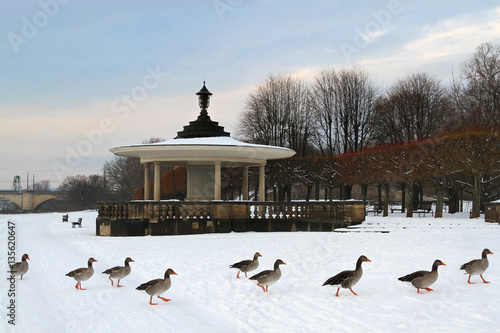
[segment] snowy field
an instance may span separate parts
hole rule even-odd
[[[83,228],[72,229],[70,223],[61,223],[61,213],[14,215],[0,215],[0,264],[7,279],[7,260],[8,221],[15,225],[16,262],[26,252],[30,257],[30,268],[22,280],[15,283],[15,298],[8,297],[9,282],[0,286],[2,304],[1,327],[6,332],[198,332],[500,332],[500,225],[483,222],[485,217],[473,221],[463,214],[448,215],[441,219],[426,217],[405,218],[403,214],[392,214],[388,217],[371,216],[358,228],[334,233],[243,233],[115,238],[94,236],[96,212],[69,212],[70,220],[83,217]],[[282,278],[265,293],[251,281],[235,278],[237,272],[227,267],[238,261],[251,258],[256,250],[263,254],[258,271],[271,268],[278,257],[288,264],[281,266]],[[363,264],[364,276],[353,289],[359,296],[341,288],[340,297],[334,297],[335,288],[321,286],[325,280],[342,270],[353,269],[357,259],[362,253],[373,261]],[[439,267],[439,279],[432,287],[435,291],[418,293],[396,278],[419,269],[430,270],[434,259],[440,259],[448,265]],[[173,299],[168,304],[155,297],[156,306],[149,305],[149,296],[134,289],[140,284],[155,278],[161,278],[169,266],[179,274],[172,276],[172,288],[161,296]],[[489,256],[490,266],[483,276],[491,284],[483,284],[478,276],[473,276],[474,285],[467,284],[467,276],[458,268],[465,262],[478,258],[485,247],[496,253]],[[106,269],[123,263],[127,255],[133,259],[131,274],[121,282],[123,288],[112,287],[106,275],[100,273]],[[73,269],[86,266],[89,256],[97,259],[94,276],[82,284],[85,291],[75,290],[75,280],[64,275]],[[15,326],[8,325],[7,307],[13,299],[15,303]]]

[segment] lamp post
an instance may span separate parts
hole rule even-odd
[[[200,108],[206,110],[209,106],[210,96],[213,95],[206,87],[205,84],[205,80],[203,83],[203,86],[198,93],[195,94],[198,95],[198,99]]]
[[[201,108],[200,116],[199,114],[198,120],[205,120],[210,119],[208,115],[207,109],[208,109],[210,102],[210,96],[213,94],[206,88],[204,80],[203,85],[203,86],[198,93],[195,94],[198,96],[199,107]]]

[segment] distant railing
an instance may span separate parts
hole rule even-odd
[[[209,202],[201,201],[133,201],[123,203],[98,203],[99,217],[112,220],[123,219],[148,219],[150,222],[175,219],[182,220],[205,219],[260,219],[283,220],[339,221],[353,218],[351,209],[345,208],[357,205],[361,202],[351,201],[321,201],[269,202],[239,201],[213,201]]]

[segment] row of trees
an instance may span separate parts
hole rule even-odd
[[[322,187],[330,191],[335,187],[342,187],[342,199],[351,199],[351,186],[360,185],[363,190],[361,199],[365,200],[368,185],[380,185],[384,187],[384,197],[379,200],[385,204],[386,214],[389,197],[389,186],[396,186],[402,189],[406,197],[407,215],[411,216],[415,205],[419,200],[417,190],[424,187],[434,188],[437,201],[436,217],[442,217],[444,199],[446,195],[451,212],[458,211],[458,188],[472,188],[473,200],[472,217],[479,217],[481,201],[488,201],[488,195],[498,192],[500,184],[500,134],[489,131],[470,131],[444,135],[436,138],[410,143],[371,148],[362,151],[338,155],[334,157],[300,157],[270,162],[268,166],[268,185],[276,188],[284,194],[279,199],[290,198],[288,190],[301,185],[307,189],[306,200],[311,196],[311,189]]]
[[[239,117],[238,135],[246,142],[283,146],[295,150],[298,156],[333,156],[344,153],[360,151],[369,147],[390,144],[396,144],[435,137],[444,133],[466,127],[491,127],[497,130],[500,126],[500,45],[486,43],[480,45],[472,57],[460,65],[460,72],[449,87],[444,87],[438,79],[429,74],[420,72],[409,74],[398,80],[382,94],[368,73],[360,68],[326,69],[320,72],[310,84],[292,74],[271,75],[249,95],[244,110]]]

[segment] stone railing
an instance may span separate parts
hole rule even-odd
[[[144,234],[163,234],[162,229],[177,234],[171,230],[174,222],[176,230],[182,229],[185,223],[194,223],[195,229],[212,226],[212,232],[222,232],[240,230],[251,230],[251,225],[261,224],[265,222],[273,224],[281,223],[281,228],[287,220],[294,223],[290,228],[298,228],[295,222],[300,223],[319,222],[349,224],[361,223],[365,217],[365,207],[363,203],[358,201],[323,201],[267,202],[243,201],[133,201],[122,203],[98,203],[99,215],[97,219],[97,226],[105,231],[97,234],[113,235],[110,224],[120,223],[120,229],[131,229],[126,224],[134,224],[136,229],[140,230],[141,226],[150,230]],[[100,225],[109,225],[111,230],[102,229]],[[120,235],[130,233],[127,231],[121,231]],[[218,229],[222,224],[226,226]],[[184,233],[178,230],[179,234]]]
[[[152,221],[174,219],[186,220],[191,219],[279,219],[289,219],[330,220],[345,220],[346,207],[350,207],[361,204],[355,201],[309,202],[257,202],[251,201],[245,202],[241,201],[229,202],[192,202],[170,201],[134,201],[123,203],[99,203],[99,217],[113,219],[127,219],[146,218]]]

